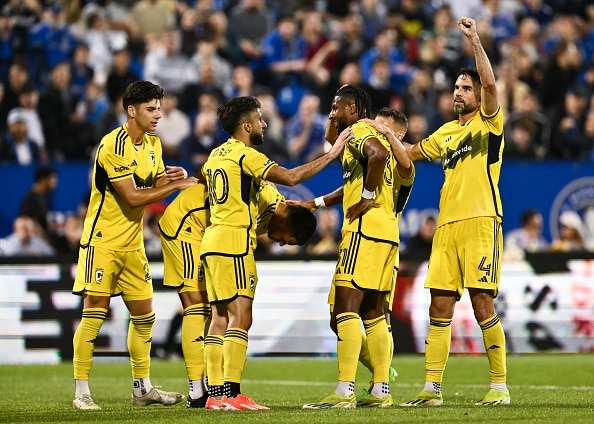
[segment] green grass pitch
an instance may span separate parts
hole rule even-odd
[[[335,358],[317,359],[248,358],[241,391],[269,407],[271,411],[214,411],[187,409],[184,403],[168,407],[157,405],[140,408],[131,406],[131,376],[128,360],[97,358],[91,373],[91,390],[94,401],[102,407],[102,411],[73,411],[72,404],[74,389],[71,364],[47,365],[0,366],[0,423],[79,423],[88,422],[111,423],[214,423],[301,423],[314,424],[337,423],[364,423],[368,424],[429,422],[436,423],[594,423],[594,354],[527,354],[508,356],[508,381],[512,402],[510,406],[476,407],[472,405],[488,390],[488,365],[485,355],[452,355],[449,360],[443,383],[444,406],[436,408],[406,408],[335,410],[301,410],[301,404],[320,399],[333,391],[336,383],[337,369]],[[422,355],[395,356],[393,364],[400,374],[391,386],[395,403],[403,402],[414,396],[422,387],[424,376],[424,360]],[[174,390],[188,394],[183,360],[152,360],[151,381],[167,390]],[[360,366],[356,387],[358,395],[369,381],[369,372]]]

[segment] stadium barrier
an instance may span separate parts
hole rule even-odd
[[[496,306],[507,335],[508,351],[516,353],[539,352],[594,352],[594,253],[579,256],[560,254],[529,255],[526,260],[504,263],[502,267],[502,283]],[[53,363],[72,359],[72,337],[80,316],[82,299],[70,293],[76,267],[73,260],[19,261],[3,259],[0,263],[0,280],[2,284],[2,297],[0,301],[0,364]],[[259,279],[248,352],[250,356],[292,355],[334,356],[336,347],[335,337],[328,325],[327,293],[335,262],[331,260],[267,260],[258,262]],[[422,286],[427,263],[403,258],[392,316],[395,353],[423,352],[428,323],[427,317],[429,294]],[[162,287],[163,263],[151,260],[151,270],[155,287],[154,306],[157,318],[153,334],[153,347],[157,348],[165,343],[171,320],[180,310],[177,292]],[[129,315],[121,299],[114,298],[107,319],[96,342],[96,356],[126,356],[126,337]],[[466,293],[457,306],[452,328],[452,352],[480,352],[484,350],[480,330],[474,320],[469,300]]]

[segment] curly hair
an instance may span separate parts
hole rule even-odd
[[[229,134],[233,135],[247,118],[250,113],[261,107],[261,103],[256,97],[250,96],[242,96],[240,97],[235,97],[225,104],[219,106],[217,110],[217,115],[223,129]]]

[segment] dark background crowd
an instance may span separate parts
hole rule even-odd
[[[0,163],[47,165],[60,162],[90,160],[100,138],[126,120],[120,97],[128,84],[142,78],[161,85],[167,94],[162,103],[162,118],[156,130],[163,143],[164,159],[197,170],[212,148],[228,139],[215,118],[218,105],[237,95],[257,95],[268,126],[263,151],[276,161],[295,164],[309,161],[325,152],[324,131],[333,93],[343,84],[361,85],[369,92],[376,110],[389,105],[407,113],[410,128],[404,141],[414,144],[456,116],[452,109],[453,76],[461,66],[474,66],[473,54],[455,22],[462,15],[476,19],[481,40],[493,65],[504,115],[506,135],[505,159],[594,161],[594,0],[283,0],[96,0],[8,0],[0,7]],[[322,223],[337,226],[339,221],[330,211]],[[330,250],[335,246],[335,236],[320,245]],[[32,224],[18,221],[20,231]]]

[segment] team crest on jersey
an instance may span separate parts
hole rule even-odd
[[[144,276],[145,282],[149,282],[153,280],[152,279],[149,269],[149,264],[147,263],[145,263],[143,267],[143,268],[145,272],[145,278]]]
[[[97,268],[95,271],[95,280],[97,283],[101,283],[103,279],[104,271],[104,269],[102,268]]]
[[[151,151],[150,154],[150,158],[153,165],[153,166],[156,165],[156,160],[155,155],[153,151]]]

